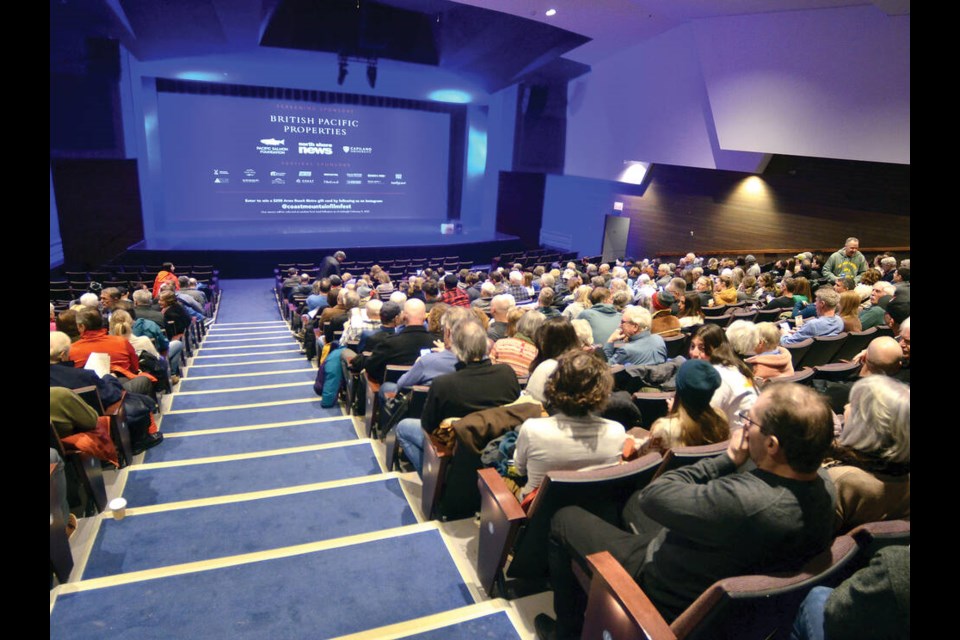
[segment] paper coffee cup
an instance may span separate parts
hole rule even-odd
[[[119,497],[112,500],[108,503],[108,507],[111,511],[114,519],[119,521],[125,518],[127,502],[123,497]]]

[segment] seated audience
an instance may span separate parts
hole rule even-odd
[[[547,380],[544,393],[550,417],[528,419],[519,427],[514,458],[517,473],[527,478],[520,495],[525,496],[540,486],[547,472],[557,470],[577,470],[592,466],[614,464],[620,460],[625,437],[624,427],[619,423],[599,416],[609,400],[613,386],[613,380],[608,367],[590,354],[575,349],[559,356],[555,372]]]
[[[613,332],[603,346],[603,351],[610,364],[638,365],[659,364],[665,362],[667,358],[666,344],[661,336],[652,334],[650,330],[651,320],[651,313],[642,307],[630,307],[624,310],[619,328]]]
[[[456,417],[461,418],[474,411],[505,405],[517,399],[520,394],[520,385],[513,370],[509,365],[491,363],[487,355],[487,337],[481,326],[474,321],[463,321],[452,328],[451,349],[458,360],[456,372],[439,376],[433,379],[419,419],[409,418],[400,421],[396,427],[397,439],[404,453],[417,472],[422,476],[422,460],[427,434],[435,431],[444,419]]]
[[[754,355],[759,339],[757,327],[754,322],[746,320],[735,320],[725,329],[725,333],[730,344],[736,354],[742,359]]]
[[[564,317],[547,318],[540,326],[535,335],[534,342],[538,352],[529,365],[529,378],[524,393],[534,398],[542,404],[546,403],[545,392],[546,382],[550,375],[556,370],[558,357],[567,351],[574,350],[581,351],[579,339],[572,323]],[[589,330],[589,325],[584,322],[587,327]],[[590,342],[592,347],[592,336]]]
[[[866,629],[871,630],[872,637],[877,637],[882,629],[882,638],[905,640],[910,639],[910,545],[891,545],[880,548],[871,556],[869,565],[859,570],[835,588],[824,586],[814,587],[802,602],[789,640],[862,640]]]
[[[887,307],[895,292],[895,287],[890,283],[878,281],[873,286],[869,301],[871,306],[859,313],[862,330],[865,330],[875,326],[883,326],[885,323],[884,317]]]
[[[738,299],[737,290],[734,284],[732,275],[720,275],[714,286],[713,306],[718,306],[736,303]]]
[[[668,415],[656,420],[650,428],[651,442],[658,448],[665,450],[680,446],[696,446],[723,442],[731,436],[727,418],[710,405],[712,397],[721,384],[721,378],[716,369],[704,360],[686,360],[680,367],[676,376],[676,393]]]
[[[88,307],[77,313],[77,324],[82,337],[70,347],[70,356],[76,368],[84,368],[90,355],[95,352],[109,354],[111,370],[122,370],[134,377],[119,376],[121,383],[127,391],[148,394],[152,393],[152,385],[150,380],[144,376],[138,376],[140,369],[138,356],[133,346],[126,338],[108,335],[107,329],[103,327],[103,318],[98,310]]]
[[[682,297],[677,299],[680,307],[678,318],[681,328],[686,328],[704,323],[704,315],[701,308],[701,300],[699,295],[695,292],[688,292]]]
[[[843,332],[859,332],[863,329],[859,316],[860,296],[854,291],[844,291],[840,296],[838,314],[844,324]],[[849,278],[838,278],[837,283]]]
[[[723,329],[716,325],[706,324],[697,329],[691,340],[689,355],[691,359],[700,359],[709,361],[717,370],[721,377],[722,383],[711,399],[711,405],[723,413],[731,425],[737,425],[736,418],[737,414],[750,408],[756,400],[758,392],[753,379],[753,373],[749,366],[738,357],[727,339]]]
[[[745,362],[753,368],[754,376],[762,382],[776,377],[792,375],[795,373],[792,363],[792,354],[785,348],[780,346],[781,333],[777,325],[771,322],[757,323],[757,344],[754,350],[757,355],[746,358]]]
[[[631,497],[623,513],[626,531],[578,506],[563,507],[553,516],[548,551],[556,621],[541,613],[535,620],[538,638],[580,638],[586,599],[571,566],[574,559],[582,566],[587,555],[608,550],[641,587],[666,622],[670,623],[713,583],[726,577],[795,569],[824,549],[833,541],[832,512],[834,504],[832,488],[818,470],[831,442],[834,427],[828,405],[814,390],[796,383],[772,384],[749,411],[743,430],[733,435],[727,453],[667,472]],[[750,459],[757,468],[737,472]]]
[[[576,318],[586,320],[590,324],[595,342],[602,344],[613,334],[618,331],[621,319],[621,313],[617,311],[612,302],[612,296],[608,288],[601,286],[594,289],[590,294],[591,307],[580,312]]]
[[[117,309],[111,314],[109,326],[109,334],[115,336],[119,336],[129,341],[138,355],[143,351],[147,351],[156,357],[160,356],[151,339],[145,336],[138,336],[133,333],[133,321],[128,313],[121,309]]]
[[[492,300],[490,305],[492,320],[489,325],[487,332],[488,338],[494,342],[502,338],[507,337],[509,314],[511,309],[515,308],[515,302],[513,296],[509,294],[497,294]]]
[[[675,296],[669,289],[661,292],[655,292],[651,299],[653,310],[650,331],[654,334],[663,337],[675,336],[680,334],[681,323],[677,316],[672,313],[672,307],[677,306],[679,310],[678,298],[683,298],[683,295]]]
[[[910,518],[910,387],[887,376],[872,375],[861,379],[853,385],[845,411],[843,428],[829,455],[825,465],[837,491],[835,530],[838,535],[864,523],[903,518]]]
[[[815,306],[817,317],[804,322],[801,328],[794,331],[785,331],[781,339],[781,345],[795,344],[809,338],[817,337],[834,336],[840,334],[843,330],[844,325],[842,320],[837,316],[836,312],[839,301],[839,297],[832,287],[823,287],[817,290],[815,297]]]
[[[61,438],[67,437],[75,433],[95,430],[97,425],[98,412],[85,402],[80,396],[69,388],[50,386],[50,421],[53,425],[57,435]]]
[[[490,350],[490,360],[495,364],[502,363],[510,365],[519,378],[528,375],[531,362],[536,358],[537,348],[533,339],[544,320],[544,315],[537,311],[528,311],[514,310],[519,312],[520,316],[508,331],[508,336],[496,341]]]

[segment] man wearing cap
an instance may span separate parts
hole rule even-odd
[[[832,283],[839,277],[846,276],[852,277],[857,281],[868,268],[867,260],[859,250],[859,240],[853,236],[846,240],[844,248],[832,254],[822,268],[823,277]]]
[[[895,289],[893,285],[882,281],[878,281],[873,286],[870,296],[870,300],[871,306],[860,313],[859,318],[861,322],[861,330],[865,330],[875,326],[881,326],[885,324],[885,310],[891,300],[892,300]]]
[[[781,339],[781,345],[788,345],[797,343],[807,338],[822,336],[834,336],[843,332],[844,326],[843,321],[836,313],[839,302],[839,295],[830,287],[825,286],[817,290],[815,294],[815,306],[817,317],[803,323],[802,327],[794,332],[785,334]]]
[[[609,364],[640,365],[653,365],[665,362],[667,358],[666,346],[661,336],[652,334],[650,330],[651,322],[651,313],[642,307],[627,307],[623,312],[619,328],[611,334],[609,338],[603,346],[603,350]]]
[[[563,507],[553,516],[548,551],[556,621],[541,613],[534,621],[538,638],[580,638],[586,599],[572,568],[572,559],[584,567],[586,555],[608,550],[640,586],[669,624],[714,582],[733,576],[793,570],[829,546],[833,538],[833,511],[836,499],[832,483],[820,467],[833,439],[833,418],[825,399],[812,389],[792,382],[770,385],[743,418],[742,428],[733,434],[727,452],[666,473],[630,498],[622,514],[628,530],[621,529],[578,506]],[[757,468],[737,472],[750,459]]]
[[[745,264],[746,266],[745,275],[749,275],[759,279],[761,272],[760,266],[757,262],[756,258],[752,254],[748,254],[745,258]]]
[[[426,312],[423,301],[416,299],[409,299],[404,303],[403,312],[404,327],[397,333],[376,344],[363,366],[370,379],[382,384],[386,365],[412,365],[420,355],[421,350],[430,349],[434,346],[434,336],[426,331],[424,324]],[[383,307],[380,314],[383,321]]]
[[[354,373],[359,373],[364,367],[366,359],[363,352],[372,352],[383,341],[389,337],[395,335],[397,325],[401,319],[402,308],[396,303],[390,301],[382,303],[379,312],[380,327],[378,329],[365,331],[361,333],[356,353],[347,348],[342,357],[347,360],[349,370]],[[367,310],[368,318],[372,318],[370,309]]]

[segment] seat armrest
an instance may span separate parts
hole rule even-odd
[[[584,623],[582,638],[592,640],[610,637],[625,640],[676,640],[677,637],[646,595],[635,581],[609,552],[605,551],[587,556],[587,562],[592,572],[592,577]]]
[[[492,468],[478,469],[478,484],[481,506],[480,533],[478,545],[478,565],[477,570],[481,585],[489,596],[493,596],[493,588],[498,576],[505,565],[508,553],[512,550],[518,531],[527,518],[516,497],[496,470]]]

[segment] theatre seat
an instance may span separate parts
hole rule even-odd
[[[507,595],[506,579],[543,580],[548,576],[547,545],[551,517],[563,506],[577,505],[619,527],[623,506],[633,493],[649,484],[663,460],[659,452],[652,452],[635,460],[588,471],[556,471],[548,472],[527,512],[522,511],[519,502],[495,469],[481,469],[478,473],[478,485],[481,496],[480,534],[478,546],[478,574],[481,586],[489,596]],[[513,559],[503,571],[510,553]]]
[[[670,625],[666,622],[637,583],[607,551],[587,556],[589,576],[574,562],[575,572],[589,594],[582,638],[592,640],[615,638],[619,640],[764,640],[788,637],[800,603],[814,586],[835,586],[851,573],[859,558],[861,549],[853,537],[846,535],[836,538],[830,547],[811,559],[797,571],[732,577],[715,582]]]

